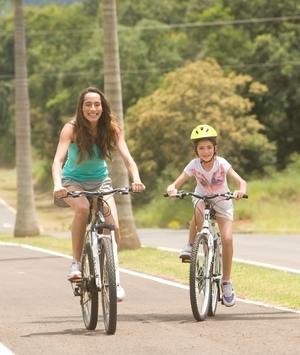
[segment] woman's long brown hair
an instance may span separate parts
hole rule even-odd
[[[77,163],[80,164],[84,159],[86,151],[92,159],[94,154],[93,149],[94,142],[99,147],[99,156],[103,159],[108,158],[112,161],[112,154],[116,149],[117,140],[121,130],[117,120],[112,114],[110,104],[101,91],[93,87],[88,87],[79,95],[75,116],[71,122],[74,124],[74,139],[78,146],[79,157]],[[97,135],[95,141],[93,139],[91,126],[89,121],[84,116],[82,111],[85,95],[90,92],[99,94],[101,101],[103,111],[97,125]]]

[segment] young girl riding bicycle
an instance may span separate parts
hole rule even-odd
[[[217,133],[214,128],[206,124],[202,124],[197,126],[192,132],[190,138],[193,143],[197,158],[193,159],[184,169],[182,173],[166,190],[169,195],[177,193],[177,190],[193,175],[196,179],[197,184],[194,192],[200,195],[206,194],[221,193],[228,192],[227,175],[235,182],[239,188],[232,193],[237,201],[243,197],[247,190],[247,182],[237,174],[228,161],[221,157],[216,155],[217,149]],[[222,256],[223,270],[222,281],[223,303],[228,307],[235,305],[235,296],[231,280],[231,270],[233,254],[233,205],[231,200],[224,200],[216,198],[214,207],[222,241]],[[192,248],[197,232],[201,230],[203,221],[204,202],[194,198],[193,202],[197,207],[194,215],[190,224],[188,244],[184,248],[179,257],[183,259],[190,259]]]

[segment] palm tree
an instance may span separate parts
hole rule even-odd
[[[104,49],[104,91],[111,103],[115,116],[118,117],[121,127],[124,133],[124,126],[122,102],[121,80],[120,73],[119,51],[118,42],[117,25],[116,4],[116,0],[103,0],[103,27]],[[126,196],[116,196],[116,201],[118,208],[122,240],[120,249],[136,249],[140,247],[140,242],[136,232],[136,228],[133,216],[130,195]],[[118,187],[130,185],[127,171],[119,154],[115,154],[113,163],[109,164],[110,171],[113,178],[114,186]]]
[[[16,157],[17,179],[17,210],[14,234],[15,237],[37,236],[40,232],[36,216],[32,176],[31,138],[28,87],[27,76],[26,50],[24,21],[22,0],[15,0],[14,39],[15,39],[14,48],[15,70],[15,114],[16,126],[15,130],[16,140]]]

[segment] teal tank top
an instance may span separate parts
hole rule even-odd
[[[90,158],[88,153],[86,151],[84,160],[78,165],[77,162],[79,156],[77,143],[71,143],[68,149],[67,159],[63,167],[62,174],[62,178],[68,178],[77,181],[81,182],[95,180],[100,180],[105,179],[108,175],[108,170],[106,160],[99,158],[99,150],[97,145],[93,144],[93,149],[94,155]]]

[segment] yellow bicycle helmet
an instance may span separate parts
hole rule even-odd
[[[191,141],[192,141],[194,142],[200,139],[208,138],[206,139],[214,139],[214,141],[217,137],[217,133],[213,127],[209,125],[205,124],[201,124],[203,125],[199,125],[195,128],[193,130],[190,137]]]

